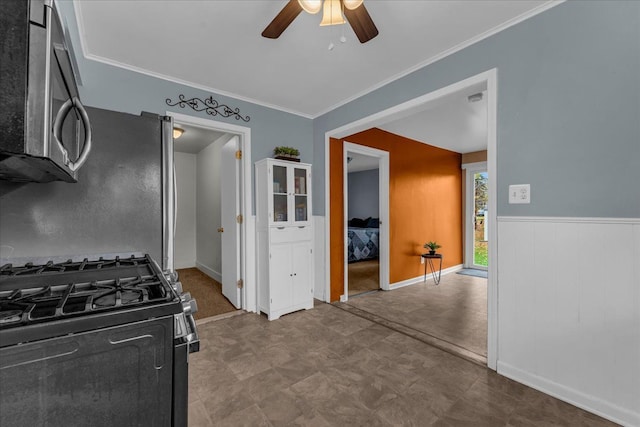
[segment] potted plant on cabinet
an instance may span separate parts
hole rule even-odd
[[[299,157],[300,153],[298,149],[290,147],[282,146],[278,146],[274,148],[274,158],[282,160],[286,160],[299,162],[300,161]]]
[[[441,245],[437,244],[438,243],[434,241],[430,241],[426,243],[425,243],[423,247],[427,249],[429,249],[429,255],[435,255],[438,248],[441,248]]]

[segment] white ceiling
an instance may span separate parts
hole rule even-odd
[[[462,47],[556,4],[545,0],[443,0],[366,0],[365,4],[380,33],[377,37],[361,45],[348,25],[320,27],[321,14],[313,15],[302,12],[279,38],[274,40],[261,37],[261,32],[285,4],[286,0],[197,0],[136,0],[124,1],[104,0],[76,1],[74,2],[84,56],[216,92],[309,117],[315,117]],[[345,44],[338,41],[343,33],[348,38]],[[332,42],[337,46],[330,52],[327,47]]]
[[[379,128],[395,134],[431,145],[460,153],[465,153],[486,150],[487,146],[487,107],[486,84],[474,85],[426,104],[420,111],[414,111],[410,116],[402,118],[377,126]],[[470,102],[468,96],[482,93],[482,100]]]
[[[349,153],[348,156],[351,160],[348,160],[347,169],[348,173],[358,172],[363,171],[375,169],[379,169],[379,159],[375,157],[365,155],[358,153]]]
[[[174,140],[174,151],[185,153],[196,154],[216,140],[226,134],[224,133],[196,126],[175,122],[173,126],[181,128],[185,131],[180,138]]]

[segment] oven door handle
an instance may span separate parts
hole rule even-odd
[[[91,142],[92,138],[90,122],[85,108],[80,101],[79,98],[74,96],[66,101],[62,106],[58,112],[53,127],[53,135],[62,154],[64,163],[73,173],[77,170],[84,164],[87,159],[91,149]],[[85,132],[85,137],[82,151],[75,161],[70,161],[68,152],[61,141],[62,128],[66,117],[73,107],[80,113]]]

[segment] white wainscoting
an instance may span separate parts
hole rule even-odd
[[[504,375],[623,425],[640,426],[640,219],[508,217],[498,217],[498,372]]]
[[[314,244],[313,248],[314,254],[314,298],[323,301],[329,302],[327,296],[325,295],[326,283],[325,242],[325,216],[313,216],[314,238]]]

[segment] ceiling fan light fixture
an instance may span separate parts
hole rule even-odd
[[[354,10],[358,8],[363,2],[363,0],[343,0],[344,7],[350,10]]]
[[[298,2],[303,9],[307,12],[311,14],[315,14],[319,12],[321,10],[322,6],[322,0],[298,0]]]
[[[180,138],[183,134],[185,132],[184,129],[178,127],[174,127],[173,130],[173,138],[174,140]]]
[[[320,26],[326,26],[344,24],[345,22],[342,13],[341,8],[341,4],[340,0],[325,0],[323,7],[323,16],[321,21]]]

